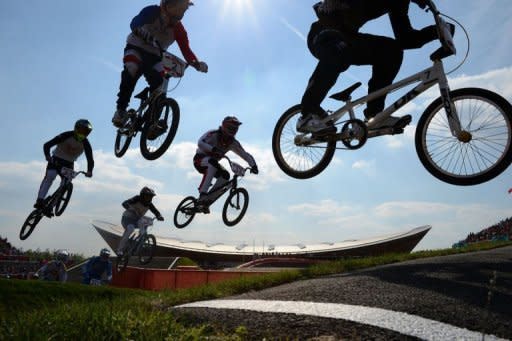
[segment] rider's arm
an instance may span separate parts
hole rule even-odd
[[[66,282],[68,276],[66,266],[63,264],[59,271],[59,281],[62,282]]]
[[[190,64],[197,62],[197,58],[190,48],[189,43],[187,32],[181,22],[178,22],[174,27],[174,33],[176,41],[186,61]]]
[[[158,210],[153,204],[154,203],[150,203],[148,207],[151,212],[157,217],[161,217],[161,213]]]
[[[412,26],[408,14],[409,2],[395,2],[395,7],[390,11],[389,16],[395,37],[403,49],[410,49],[419,48],[431,41],[435,40],[438,36],[436,27],[434,25],[428,26],[420,30],[415,30]]]
[[[112,278],[112,264],[109,260],[107,266],[106,272],[107,270],[107,278],[108,282],[111,282]]]
[[[128,210],[132,204],[134,204],[138,202],[139,200],[139,196],[135,196],[131,198],[126,200],[122,203],[123,208],[127,209]]]
[[[142,27],[143,25],[151,23],[155,21],[160,15],[160,7],[157,5],[153,5],[143,8],[141,11],[138,15],[133,18],[130,24],[130,27],[132,31],[136,30],[138,28]]]
[[[88,172],[92,172],[92,171],[94,167],[94,162],[92,148],[87,138],[83,142],[84,151],[87,161],[87,168]]]
[[[199,139],[198,144],[199,149],[204,153],[209,154],[213,153],[214,151],[215,146],[214,145],[210,143],[210,141],[214,141],[214,136],[212,135],[216,133],[216,130],[211,130],[206,133]]]
[[[48,141],[43,145],[43,149],[45,157],[45,158],[48,162],[51,158],[50,151],[52,147],[57,145],[57,144],[61,143],[71,136],[73,136],[73,132],[71,131],[67,131],[58,135],[52,139]]]
[[[230,146],[230,150],[242,158],[248,163],[250,167],[252,167],[256,166],[256,163],[252,155],[245,151],[241,144],[240,144],[238,140],[237,141],[236,138]]]

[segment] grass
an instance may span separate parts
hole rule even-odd
[[[72,339],[87,340],[194,340],[205,339],[242,340],[248,331],[242,326],[228,334],[211,325],[184,325],[169,312],[169,308],[175,305],[194,301],[219,298],[320,276],[357,270],[375,266],[416,259],[486,250],[504,246],[512,245],[512,242],[476,243],[463,248],[423,251],[406,254],[391,254],[382,256],[342,260],[318,264],[305,269],[284,271],[258,276],[250,276],[224,282],[174,291],[167,290],[155,292],[107,287],[90,287],[73,283],[62,284],[38,281],[0,280],[0,340],[68,340]]]

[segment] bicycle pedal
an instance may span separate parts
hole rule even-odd
[[[407,115],[403,117],[392,127],[395,129],[402,129],[402,133],[404,128],[411,123],[412,119],[413,118],[409,115]]]

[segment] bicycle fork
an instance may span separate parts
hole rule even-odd
[[[439,75],[439,89],[446,115],[449,126],[452,136],[458,138],[461,136],[462,130],[461,123],[455,106],[450,96],[450,89],[443,69],[438,73]],[[438,67],[443,68],[442,64],[438,62]]]

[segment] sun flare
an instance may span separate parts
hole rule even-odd
[[[253,10],[253,0],[224,0],[223,9],[223,11],[222,11],[224,15],[229,14],[241,15],[242,14],[252,14]]]

